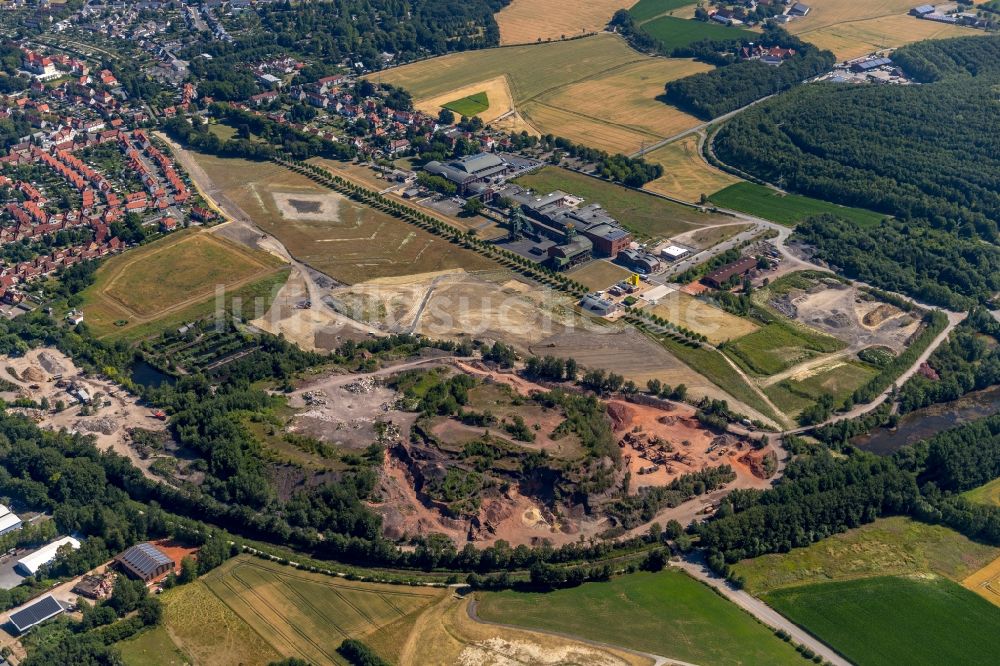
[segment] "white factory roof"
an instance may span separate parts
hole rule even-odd
[[[7,515],[5,514],[11,513],[10,509],[7,506],[0,504],[0,516]]]
[[[6,514],[0,515],[0,534],[1,534],[21,524],[21,520],[15,513],[7,512]]]
[[[675,291],[672,287],[665,285],[659,285],[648,290],[641,294],[641,297],[648,302],[655,303],[670,293]]]
[[[77,539],[67,536],[52,542],[19,560],[17,565],[32,574],[33,576],[41,567],[55,559],[58,549],[65,544],[71,544],[74,549],[79,549],[81,545]]]
[[[674,245],[671,245],[661,250],[661,253],[666,256],[673,258],[677,258],[684,255],[689,251],[685,248]]]

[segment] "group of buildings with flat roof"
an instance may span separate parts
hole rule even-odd
[[[116,575],[116,571],[131,578],[142,581],[148,585],[161,580],[171,572],[177,572],[179,563],[155,544],[146,542],[134,545],[114,558],[112,567],[102,573],[83,575],[73,588],[72,592],[96,601],[110,597]],[[16,634],[22,634],[67,610],[68,605],[49,593],[14,611],[9,618],[9,624]],[[81,543],[72,537],[64,537],[51,543],[18,561],[16,568],[28,575],[34,575],[43,566],[53,561],[57,556],[59,549],[68,545],[77,550]]]

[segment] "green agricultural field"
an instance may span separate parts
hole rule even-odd
[[[875,226],[886,216],[882,214],[864,209],[842,206],[821,200],[794,194],[782,195],[769,188],[751,182],[739,182],[711,195],[708,200],[722,207],[743,212],[789,226],[793,226],[811,216],[827,213],[852,221],[860,226]]]
[[[642,238],[666,238],[702,225],[717,223],[724,220],[717,216],[708,215],[663,199],[606,181],[557,167],[548,166],[517,179],[517,183],[541,193],[547,193],[559,189],[582,197],[589,203],[598,203],[636,235]]]
[[[590,583],[545,594],[506,592],[479,594],[478,615],[485,620],[569,634],[578,637],[657,654],[698,664],[788,665],[801,666],[803,660],[790,646],[774,636],[770,630],[704,585],[678,571],[666,571],[655,574],[643,573],[623,576],[604,583]]]
[[[771,376],[820,354],[838,351],[846,346],[842,341],[824,334],[781,322],[773,322],[753,333],[738,339],[726,345],[725,352],[746,370],[760,376]]]
[[[918,572],[934,573],[959,582],[1000,556],[1000,549],[977,543],[946,527],[918,522],[906,517],[888,517],[825,539],[804,548],[797,548],[787,553],[770,554],[734,564],[735,571],[744,579],[746,591],[756,595],[782,588],[807,584],[891,575],[903,575]]]
[[[486,92],[480,92],[457,100],[443,104],[444,108],[451,110],[456,114],[470,118],[489,109],[489,100]]]
[[[874,367],[858,361],[843,361],[821,370],[804,379],[786,379],[768,386],[765,391],[769,398],[788,415],[793,416],[803,409],[813,404],[825,393],[833,396],[835,404],[839,405],[858,388],[878,372]]]
[[[943,578],[932,577],[882,577],[788,588],[764,595],[763,599],[778,611],[828,644],[858,666],[940,666],[944,664],[960,664],[967,666],[996,664],[997,658],[997,637],[1000,633],[1000,609],[955,583]]]
[[[686,46],[694,42],[707,39],[716,40],[752,40],[758,37],[759,33],[740,28],[724,26],[720,24],[668,16],[663,16],[643,24],[641,29],[652,37],[660,42],[667,51]]]
[[[647,21],[670,11],[693,4],[691,0],[641,0],[630,8],[629,12],[637,22]]]
[[[335,650],[345,638],[370,639],[389,650],[383,657],[395,662],[415,617],[445,594],[441,589],[380,585],[355,582],[330,576],[299,571],[293,568],[248,557],[236,557],[202,579],[211,592],[281,654],[295,656],[316,664],[339,663]]]
[[[192,662],[178,649],[163,626],[159,626],[143,631],[137,636],[117,645],[121,653],[125,666],[184,666]]]
[[[1000,479],[996,479],[984,485],[966,492],[962,495],[971,502],[991,506],[1000,506]]]

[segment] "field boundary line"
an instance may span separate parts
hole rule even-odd
[[[274,622],[270,622],[259,612],[255,606],[245,601],[231,583],[222,578],[221,583],[234,592],[237,596],[251,612],[267,624],[280,635],[295,649],[294,645],[277,626]],[[308,644],[313,646],[320,653],[335,662],[335,657],[329,653],[306,633],[290,622],[289,625],[294,633],[302,637]],[[237,572],[239,564],[229,571],[230,576],[245,586],[247,591],[265,607],[269,606],[256,590],[245,579],[241,578]],[[330,618],[324,618],[326,622],[346,638],[351,638],[348,633]],[[232,611],[237,611],[227,604]]]
[[[274,648],[274,644],[252,625],[215,591],[205,577],[202,581],[209,593],[213,596],[227,609],[234,614],[247,626],[248,630],[255,634],[266,644]],[[227,588],[239,597],[238,592],[220,575],[213,577],[213,581]],[[299,652],[291,641],[279,631],[276,631],[279,637],[287,643],[291,651],[295,652]],[[252,612],[257,613],[254,609],[250,608]],[[268,626],[274,626],[270,622]],[[276,649],[276,652],[281,652]],[[266,619],[261,617],[262,620]]]
[[[576,111],[571,110],[551,104],[536,98],[530,101],[530,103],[556,110],[571,115],[589,120],[599,124],[615,127],[645,135],[650,138],[658,140],[664,137],[636,126],[626,125],[610,121]]]

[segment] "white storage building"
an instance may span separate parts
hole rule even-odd
[[[2,535],[19,528],[22,526],[22,522],[20,518],[4,505],[0,504],[0,535]]]
[[[28,576],[34,575],[43,566],[54,560],[60,547],[69,544],[75,549],[79,549],[81,545],[77,539],[67,536],[52,542],[34,552],[27,555],[19,560],[15,567],[21,574]]]

